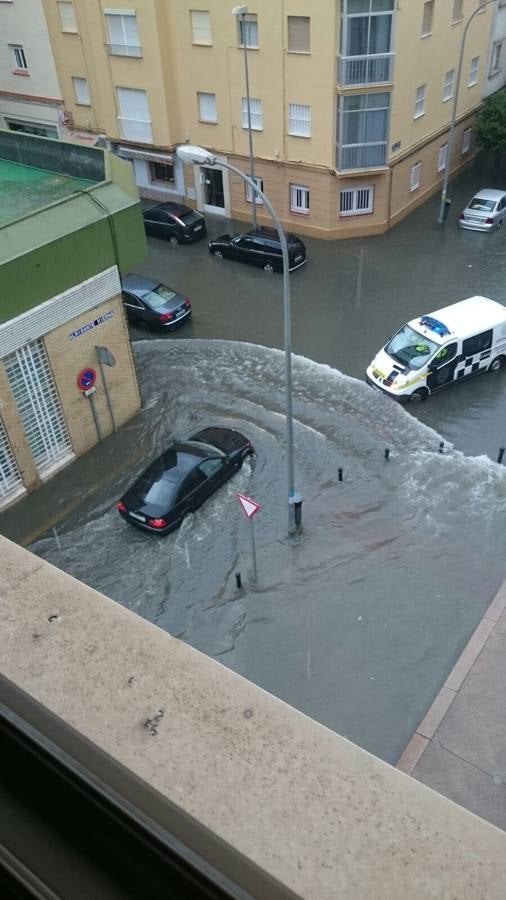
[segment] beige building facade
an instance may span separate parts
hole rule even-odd
[[[62,93],[76,129],[82,133],[106,134],[117,154],[131,160],[140,194],[151,199],[180,199],[206,212],[247,220],[251,215],[251,200],[242,183],[223,169],[184,168],[175,157],[176,144],[189,142],[207,147],[219,158],[248,170],[248,139],[244,60],[244,43],[248,54],[255,175],[289,229],[326,238],[373,234],[386,230],[440,187],[446,162],[447,142],[460,45],[466,21],[476,7],[476,0],[333,0],[255,0],[244,19],[233,15],[231,7],[219,0],[196,4],[194,0],[137,0],[126,9],[124,0],[58,2],[43,0]],[[451,171],[454,175],[474,157],[473,120],[481,101],[490,37],[493,4],[487,4],[474,19],[468,33],[459,96],[457,127]],[[73,31],[62,27],[61,6],[67,7],[66,21],[74,21]],[[270,220],[258,206],[258,221],[265,224]]]

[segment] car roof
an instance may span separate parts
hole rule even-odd
[[[179,215],[193,211],[191,208],[180,203],[173,201],[166,201],[150,206],[148,210],[144,210],[144,212],[155,210],[165,211],[175,215]]]
[[[147,276],[131,273],[122,277],[122,287],[126,290],[130,291],[140,296],[156,289],[161,284],[160,280],[156,280]]]
[[[492,189],[482,189],[475,194],[474,194],[472,199],[480,198],[481,199],[495,200],[496,201],[502,197],[506,192],[502,190]]]
[[[276,228],[265,226],[260,226],[255,229],[252,229],[242,235],[237,236],[258,237],[279,243],[279,238]],[[300,238],[291,232],[285,232],[288,243],[296,242],[301,243]]]
[[[431,339],[438,343],[446,343],[450,337],[465,337],[471,334],[477,333],[502,324],[506,325],[506,307],[491,299],[481,296],[474,296],[437,310],[427,315],[446,326],[451,334],[439,334],[431,328],[421,325],[421,320],[428,316],[422,316],[412,320],[408,324]]]

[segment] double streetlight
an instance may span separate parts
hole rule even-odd
[[[491,3],[496,2],[496,0],[487,0],[477,7],[466,22],[461,41],[456,83],[449,134],[441,197],[437,223],[443,225],[446,217],[445,213],[447,201],[447,192],[449,180],[452,154],[453,150],[454,134],[462,69],[464,52],[466,39],[469,27],[475,16]]]
[[[293,430],[292,386],[291,357],[291,309],[288,248],[284,229],[268,197],[260,190],[251,177],[235,166],[222,160],[217,161],[216,157],[208,150],[199,146],[181,145],[176,150],[178,158],[187,165],[224,168],[235,174],[251,188],[253,199],[260,198],[271,216],[277,232],[281,246],[283,265],[284,334],[285,370],[287,465],[288,499],[288,532],[291,536],[302,528],[302,498],[295,490]]]

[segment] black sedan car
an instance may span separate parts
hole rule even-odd
[[[176,292],[166,285],[154,279],[142,275],[128,274],[122,278],[122,289],[123,303],[129,322],[143,323],[153,328],[160,328],[164,330],[172,330],[181,325],[191,316],[192,310],[191,302],[188,297]]]
[[[116,505],[120,515],[130,524],[153,533],[164,534],[180,526],[185,516],[196,509],[241,467],[245,458],[255,452],[249,440],[237,431],[221,427],[211,427],[200,431],[187,441],[173,444],[147,468]]]
[[[274,228],[259,227],[245,233],[234,235],[225,234],[209,242],[209,250],[214,256],[236,259],[243,262],[262,267],[266,271],[283,271],[283,266],[281,248],[277,232]],[[289,261],[289,270],[292,271],[301,267],[307,262],[305,245],[297,236],[291,233],[286,233]]]
[[[180,243],[187,243],[197,240],[206,234],[206,223],[203,215],[196,210],[176,202],[163,202],[155,205],[143,211],[146,234]]]

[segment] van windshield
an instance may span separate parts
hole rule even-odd
[[[403,365],[416,370],[421,369],[428,361],[437,348],[436,344],[417,332],[408,325],[404,325],[392,338],[385,348],[386,353]]]

